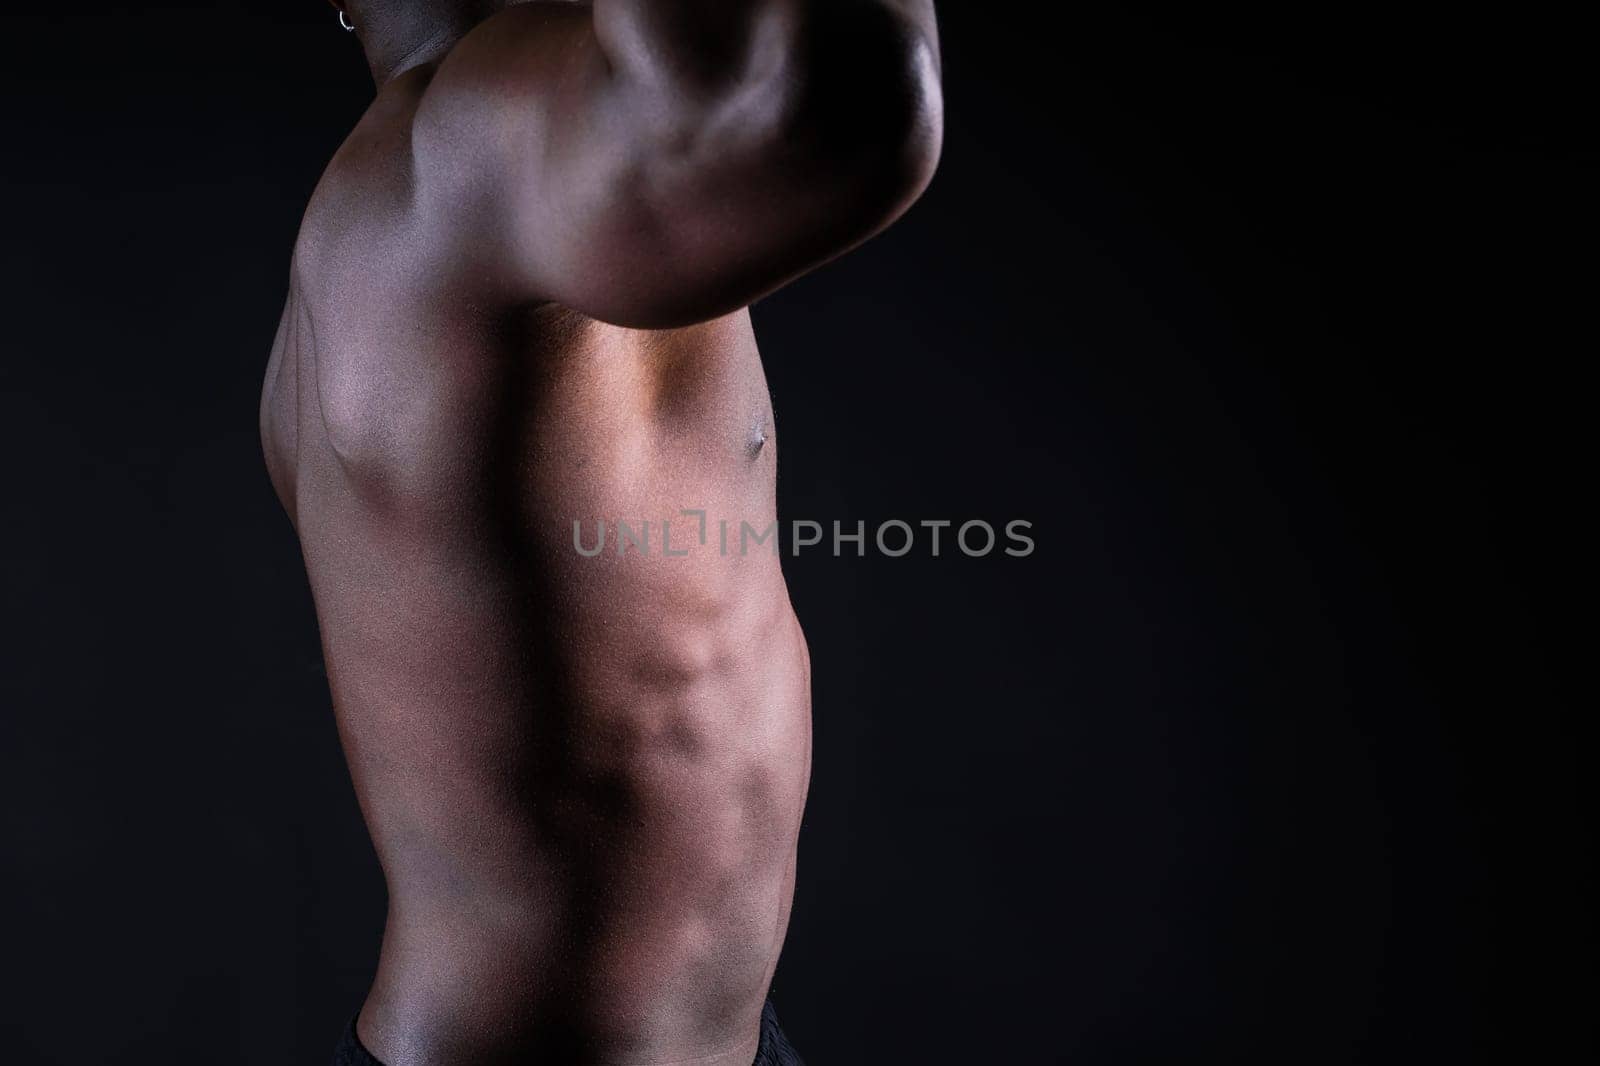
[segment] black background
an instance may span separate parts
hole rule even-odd
[[[1576,25],[1281,13],[1266,21],[1039,13],[1030,5],[944,4],[949,129],[943,171],[923,204],[886,236],[756,309],[781,431],[781,507],[786,518],[1032,521],[1033,557],[798,558],[785,565],[816,663],[815,766],[793,921],[773,998],[810,1062],[1542,1062],[1594,1053],[1589,793],[1572,692],[1587,540],[1576,519],[1593,486],[1586,455],[1595,286],[1593,64]],[[277,0],[5,15],[2,445],[7,465],[0,785],[6,939],[0,1058],[9,1063],[321,1063],[367,987],[381,926],[383,889],[337,746],[300,557],[258,457],[255,406],[299,214],[323,164],[371,94],[356,44],[316,0]]]

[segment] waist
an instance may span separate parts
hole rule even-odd
[[[341,734],[389,889],[390,909],[380,987],[409,1004],[423,996],[444,1016],[485,995],[477,975],[494,974],[497,988],[516,988],[507,1016],[573,1012],[615,1035],[652,1018],[663,1027],[757,1009],[782,941],[792,887],[794,852],[810,766],[809,670],[803,637],[784,596],[774,605],[768,595],[765,608],[721,613],[713,623],[626,614],[607,623],[597,615],[519,631],[526,645],[493,636],[463,643],[419,631],[404,657],[350,660],[337,656],[338,634],[331,632],[329,661]]]
[[[470,1053],[427,1061],[478,1061],[509,1048],[538,1061],[683,1061],[724,1048],[752,1025],[781,949],[793,890],[794,859],[809,763],[809,711],[805,690],[771,687],[762,701],[728,695],[721,729],[710,730],[711,711],[701,708],[686,723],[646,712],[620,717],[589,708],[535,709],[566,724],[528,731],[528,744],[442,753],[423,771],[358,774],[362,798],[388,883],[390,906],[378,976],[369,1005],[408,1029],[403,1042],[432,1045],[440,1030],[471,1045]]]

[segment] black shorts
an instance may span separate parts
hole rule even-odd
[[[752,1066],[804,1066],[803,1062],[782,1031],[773,1005],[769,999],[762,1009],[760,1041]],[[361,1044],[356,1032],[355,1020],[352,1019],[334,1055],[333,1066],[383,1066]]]

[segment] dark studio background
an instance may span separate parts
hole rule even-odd
[[[816,663],[815,764],[792,928],[773,994],[794,1040],[812,1063],[1521,1063],[1580,1060],[1595,1047],[1588,768],[1573,692],[1588,543],[1576,520],[1593,487],[1586,459],[1596,244],[1593,64],[1577,26],[1279,14],[1269,23],[1079,13],[1043,22],[1032,5],[944,4],[949,132],[941,176],[924,202],[890,234],[757,308],[781,432],[781,507],[789,518],[1032,520],[1034,556],[834,559],[816,551],[785,564]],[[338,750],[298,551],[258,458],[256,400],[304,198],[371,91],[356,47],[319,0],[276,0],[4,15],[4,358],[0,362],[0,441],[7,459],[0,760],[5,935],[0,1053],[4,1063],[321,1063],[366,988],[382,922],[383,890]]]

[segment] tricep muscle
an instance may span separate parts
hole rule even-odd
[[[940,143],[940,100],[932,29],[872,0],[791,1],[750,5],[749,23],[723,35],[714,64],[678,54],[656,55],[639,34],[599,33],[589,5],[544,2],[514,6],[479,25],[450,52],[423,95],[413,139],[420,207],[447,230],[451,254],[510,301],[551,301],[615,324],[653,328],[686,325],[737,309],[875,233],[911,204],[930,178]]]

